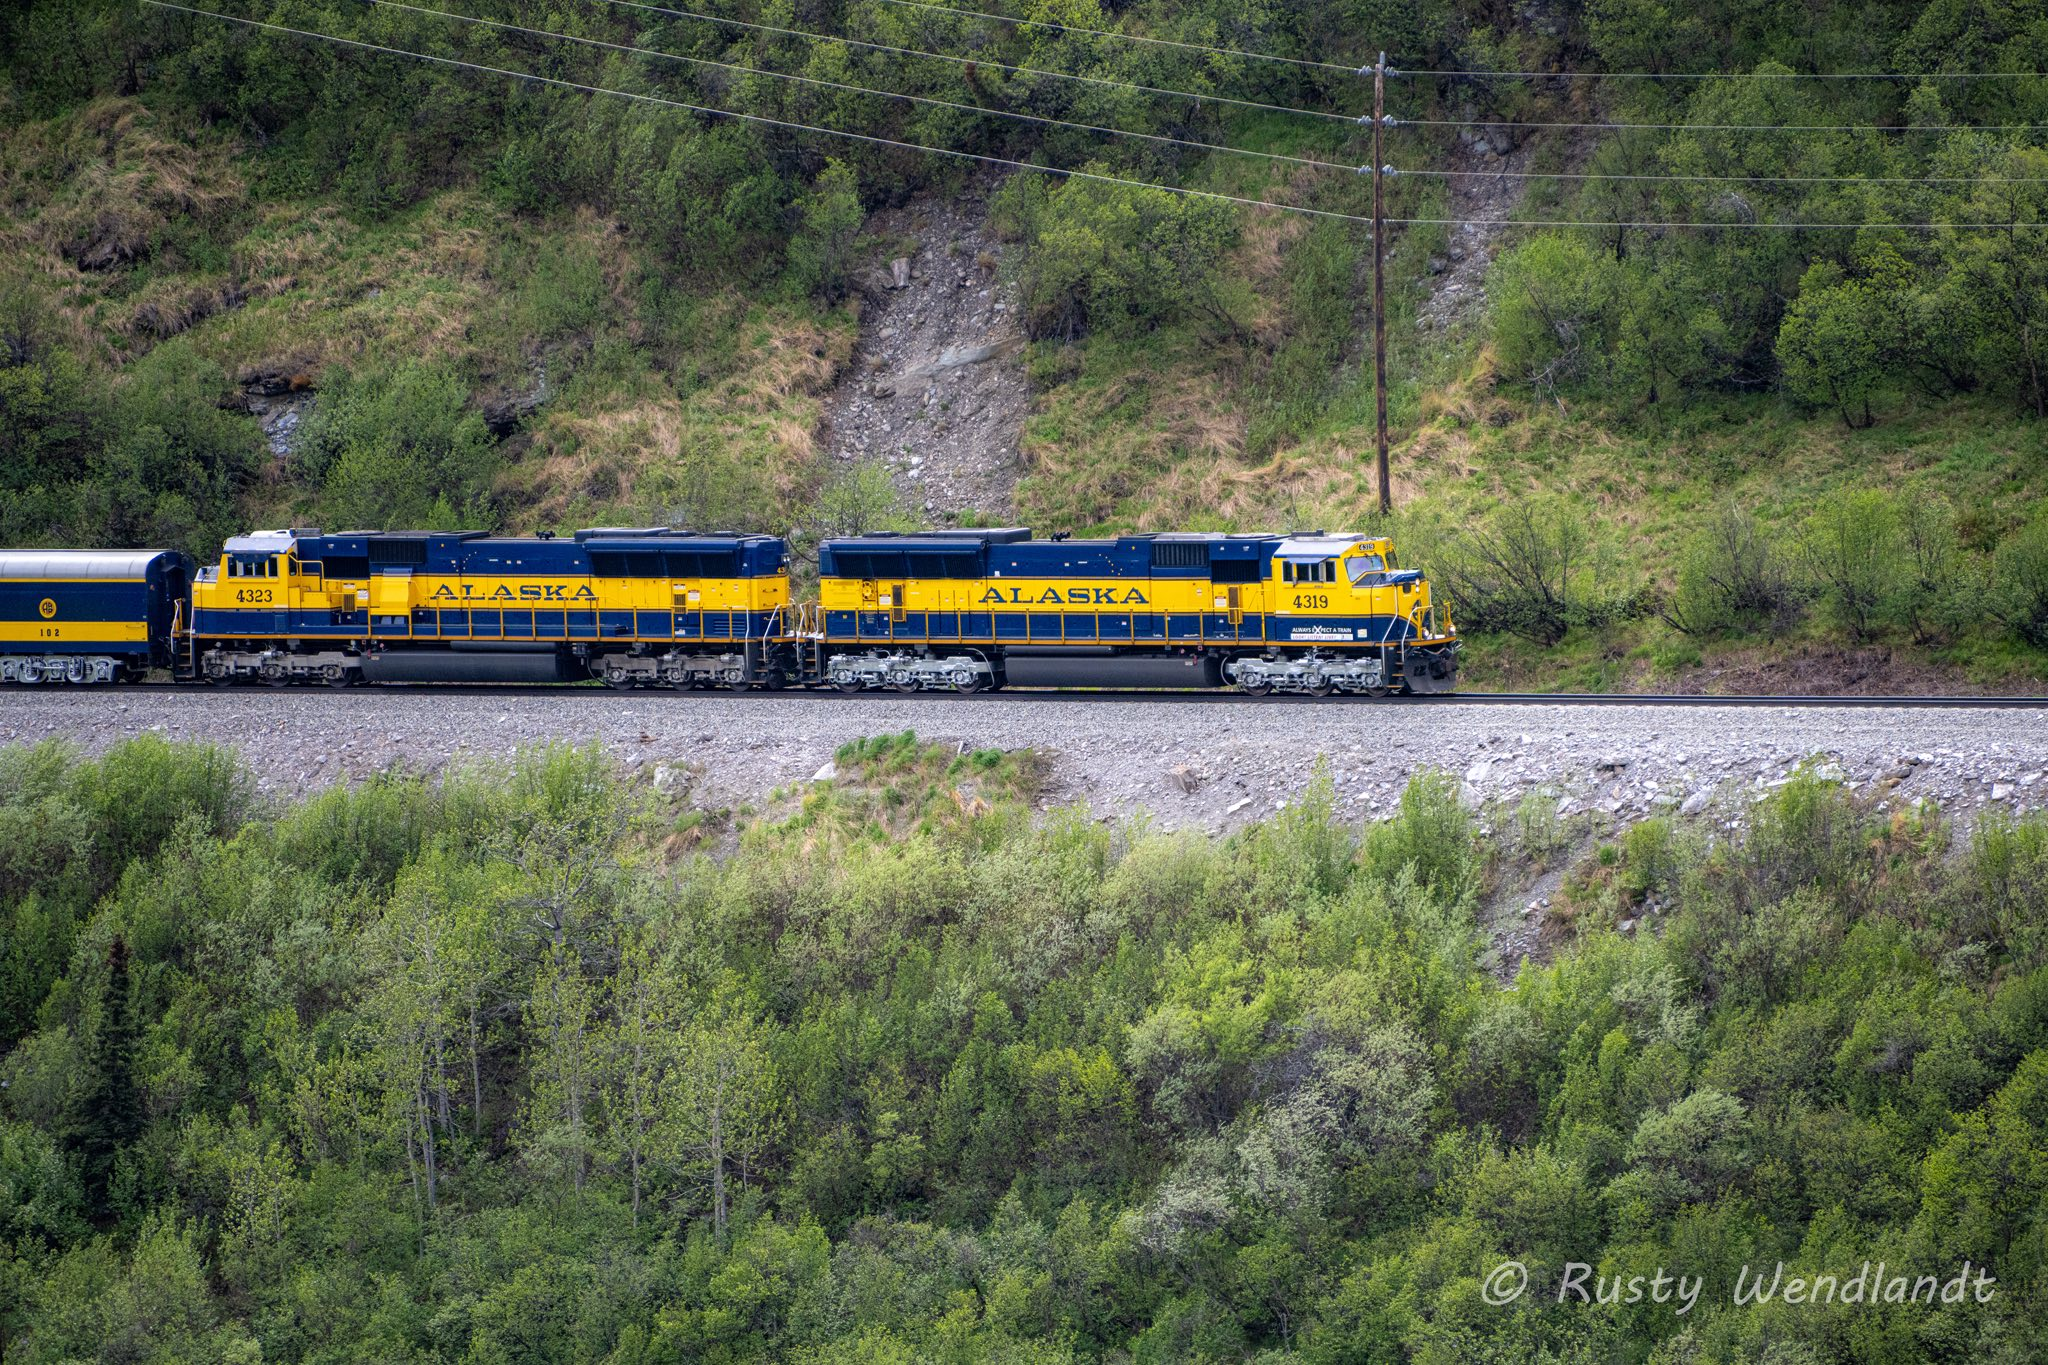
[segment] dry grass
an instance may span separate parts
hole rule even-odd
[[[801,421],[794,417],[786,417],[770,422],[770,432],[774,440],[794,461],[807,462],[814,458],[816,451],[813,427],[814,423]]]
[[[792,518],[817,485],[819,453],[814,436],[822,393],[852,353],[852,329],[824,327],[811,319],[769,310],[744,322],[728,375],[684,399],[666,391],[624,397],[615,405],[581,412],[547,414],[534,426],[530,456],[501,479],[498,492],[503,503],[521,508],[521,524],[554,525],[605,508],[644,507],[654,511],[674,500],[685,460],[730,473],[730,483],[763,489],[781,515]]]
[[[210,220],[244,203],[247,189],[232,168],[228,147],[175,141],[159,133],[154,115],[133,99],[105,98],[73,116],[9,131],[10,153],[0,165],[0,192],[14,213],[27,221],[35,201],[45,206],[33,216],[33,237],[39,244],[85,271],[104,270],[145,258],[174,219]]]
[[[1268,213],[1249,215],[1228,266],[1229,274],[1251,286],[1250,293],[1255,302],[1250,316],[1240,320],[1263,347],[1275,347],[1284,339],[1286,319],[1280,284],[1284,271],[1286,249],[1307,231],[1307,224],[1299,216]]]
[[[793,397],[820,395],[851,356],[855,337],[850,328],[828,329],[808,319],[771,319],[751,331],[742,361],[742,373],[722,387],[723,401],[738,409],[754,412],[778,411]]]
[[[152,297],[120,302],[110,323],[103,316],[107,295],[117,288],[122,267],[157,256],[180,228],[209,226],[246,206],[245,186],[233,169],[230,146],[176,141],[162,134],[154,114],[131,99],[105,99],[58,119],[13,126],[0,148],[0,270],[41,299],[44,314],[76,352],[110,361],[128,336],[152,342],[238,302],[236,280],[218,280],[163,289]]]
[[[682,402],[671,396],[595,413],[546,416],[534,434],[534,457],[508,470],[496,489],[502,503],[523,509],[519,521],[536,526],[560,525],[585,507],[632,503],[640,475],[650,467],[675,458],[686,422]]]
[[[509,306],[506,291],[489,269],[487,236],[481,228],[456,221],[463,197],[448,196],[401,232],[372,233],[329,211],[304,216],[280,209],[235,250],[237,273],[252,306],[220,319],[197,335],[203,349],[232,368],[276,368],[284,364],[318,375],[333,364],[359,364],[370,358],[445,359],[475,352],[479,322]]]

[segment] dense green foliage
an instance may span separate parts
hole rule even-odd
[[[1986,818],[1955,848],[1932,811],[1877,817],[1820,777],[1801,775],[1759,805],[1741,837],[1650,820],[1573,868],[1552,904],[1558,955],[1503,986],[1483,970],[1478,905],[1561,833],[1541,801],[1482,838],[1448,780],[1418,779],[1394,819],[1361,832],[1331,819],[1328,789],[1224,842],[1025,812],[1038,773],[1030,755],[956,754],[900,736],[848,747],[836,778],[730,826],[675,805],[588,752],[554,751],[430,783],[398,776],[272,808],[214,752],[137,740],[89,763],[50,745],[0,753],[7,994],[0,1049],[0,1338],[9,1360],[882,1361],[2019,1361],[2040,1358],[2048,1264],[2048,820]],[[1735,1308],[1728,1295],[1742,1263],[1851,1274],[1865,1257],[1918,1276],[1968,1260],[1998,1277],[1990,1304]],[[1709,1277],[1696,1306],[1554,1304],[1565,1262]],[[1527,1262],[1536,1291],[1509,1310],[1483,1306],[1477,1282],[1507,1256]]]
[[[1458,524],[1424,518],[1414,523],[1416,536],[1432,547],[1431,574],[1469,628],[1506,632],[1549,646],[1575,628],[1603,631],[1620,622],[1658,612],[1676,630],[1695,639],[1758,638],[1782,634],[1808,620],[1858,643],[1880,640],[1944,647],[2005,637],[2034,645],[2044,636],[2043,545],[2048,542],[2048,515],[2034,518],[1987,548],[1983,525],[1974,526],[1977,544],[1966,542],[1954,505],[1937,496],[1866,489],[1837,493],[1782,529],[1765,529],[1749,511],[1728,502],[1709,512],[1683,542],[1669,596],[1648,591],[1617,566],[1582,512],[1561,500],[1527,500]]]

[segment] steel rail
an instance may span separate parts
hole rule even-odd
[[[261,697],[346,699],[396,695],[605,700],[765,700],[814,697],[858,704],[911,701],[965,704],[1014,701],[1089,702],[1185,702],[1246,704],[1471,705],[1710,707],[1806,709],[2048,709],[2048,696],[1921,696],[1455,692],[1423,696],[1364,697],[1273,694],[1257,697],[1226,689],[1109,688],[1008,686],[1000,690],[964,693],[939,690],[904,693],[882,688],[846,694],[830,687],[793,687],[775,691],[651,688],[618,689],[581,681],[480,683],[374,682],[343,690],[316,685],[211,687],[191,684],[152,683],[81,686],[51,684],[0,689],[0,707],[9,698],[117,699],[135,695],[172,695],[240,699]]]

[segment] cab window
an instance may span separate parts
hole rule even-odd
[[[1324,560],[1313,562],[1282,561],[1282,581],[1289,584],[1334,583],[1336,576],[1336,560]]]

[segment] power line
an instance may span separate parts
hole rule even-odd
[[[1403,125],[1450,127],[1498,127],[1530,129],[1590,130],[1692,131],[1889,133],[1912,132],[2029,132],[2043,130],[2047,125],[1810,125],[1698,124],[1584,122],[1524,122],[1513,120],[1478,120],[1402,118],[1396,122]]]
[[[798,131],[809,132],[870,144],[940,155],[1074,179],[1149,189],[1185,196],[1363,224],[1372,221],[1365,216],[1075,170],[824,127],[752,113],[717,108],[405,49],[203,9],[166,0],[141,0],[150,7],[220,20],[248,27],[537,84]],[[1431,217],[1427,218],[1386,218],[1381,221],[1395,225],[1479,225],[1495,227],[1556,227],[1785,230],[2009,230],[2048,227],[2048,222],[1956,223],[1786,223],[1750,222],[1704,223],[1658,220],[1598,221],[1552,219],[1513,220]]]
[[[330,43],[598,95],[607,95],[696,113],[858,141],[863,143],[941,155],[1075,179],[1150,189],[1192,197],[1360,223],[1370,223],[1370,218],[1334,211],[1044,165],[1013,159],[807,124],[794,121],[592,85],[460,59],[430,54],[198,8],[163,0],[141,0],[145,5]]]
[[[1394,170],[1389,174],[1401,178],[1481,178],[1570,180],[1583,182],[1622,181],[1702,183],[1773,184],[1968,185],[1983,184],[2048,184],[2048,178],[2019,178],[1904,176],[1742,176],[1720,175],[1546,172],[1501,170]]]
[[[1237,148],[1228,145],[1072,121],[863,86],[550,31],[391,0],[369,0],[373,5],[470,24],[675,62],[686,63],[796,83],[1044,125],[1143,140],[1206,151],[1347,172],[1357,171],[1357,166],[1296,155]]]
[[[1678,73],[1565,71],[1492,71],[1388,67],[1389,77],[1424,76],[1484,79],[1723,80],[1970,80],[2038,78],[2044,72],[1960,72],[1938,73],[1850,72],[1807,73],[1793,72],[1700,72]],[[888,0],[892,3],[904,3],[908,0]]]
[[[1056,22],[1040,21],[981,11],[957,9],[920,0],[882,0],[882,2],[911,8],[993,21],[1020,27],[1046,29],[1061,33],[1075,33],[1085,36],[1284,64],[1305,68],[1338,71],[1356,75],[1357,69],[1353,65],[1309,60],[1111,31],[1094,30]]]
[[[1891,223],[1872,221],[1852,223],[1830,222],[1779,222],[1745,221],[1705,222],[1661,220],[1490,220],[1463,218],[1385,218],[1386,223],[1409,225],[1456,225],[1475,224],[1492,227],[1589,228],[1660,228],[1708,231],[1729,230],[1781,230],[1785,231],[1858,230],[1932,231],[1944,229],[1998,231],[2048,227],[2048,220],[2007,222],[1927,222]]]
[[[972,68],[985,67],[994,70],[1191,100],[1349,123],[1356,122],[1351,115],[1262,102],[1055,71],[906,48],[859,39],[768,25],[629,0],[600,0],[603,3],[675,17],[821,42],[833,43],[896,55],[941,61]]]
[[[1030,123],[1326,170],[1354,172],[1368,168],[1318,158],[1233,147],[1229,145],[1080,122],[888,90],[563,33],[392,0],[368,0],[371,4],[441,19],[649,57],[812,86]],[[1500,178],[1600,181],[1772,184],[1975,184],[1981,177],[1774,177],[1659,174],[1610,174],[1512,171],[1396,170],[1392,174],[1414,178]],[[916,0],[885,0],[943,10]],[[2045,183],[2037,180],[2016,179],[1996,183]],[[983,17],[974,11],[947,11]]]

